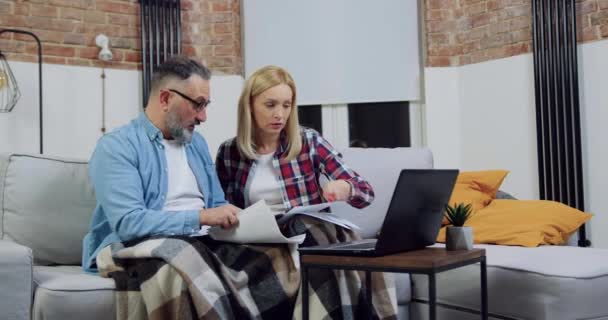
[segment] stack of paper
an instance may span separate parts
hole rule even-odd
[[[332,203],[325,203],[309,206],[295,207],[283,214],[277,219],[266,203],[261,200],[239,212],[239,224],[237,227],[226,229],[216,226],[208,228],[208,234],[215,240],[240,243],[302,243],[305,238],[304,234],[288,238],[283,235],[279,229],[278,225],[286,221],[295,214],[303,214],[330,222],[348,229],[360,229],[356,225],[344,219],[338,217],[330,213],[320,211],[332,206]],[[200,234],[206,234],[202,227]]]

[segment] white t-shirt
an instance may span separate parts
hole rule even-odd
[[[282,197],[282,193],[275,169],[272,164],[273,156],[273,152],[268,154],[258,155],[258,158],[255,169],[251,173],[248,193],[250,203],[252,204],[263,199],[273,212],[285,212],[285,208]]]
[[[182,143],[178,143],[174,140],[167,140],[163,139],[162,142],[163,143],[167,162],[168,176],[168,190],[163,210],[165,211],[199,210],[203,208],[205,203],[203,196],[198,187],[196,179],[188,163],[186,153],[185,145]]]

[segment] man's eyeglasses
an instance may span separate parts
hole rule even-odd
[[[203,100],[199,102],[180,92],[176,90],[172,89],[167,89],[170,91],[177,94],[191,103],[192,103],[193,107],[196,112],[199,112],[207,106],[210,102],[210,100],[207,100],[203,98]]]

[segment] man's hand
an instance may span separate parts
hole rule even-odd
[[[349,199],[351,194],[351,184],[344,180],[334,180],[336,181],[331,181],[327,183],[323,189],[323,195],[326,200],[330,202],[337,201],[345,201]]]
[[[228,204],[223,206],[214,208],[204,209],[199,210],[199,223],[202,225],[206,225],[213,226],[220,225],[225,229],[235,227],[239,224],[237,213],[242,210],[232,204]]]

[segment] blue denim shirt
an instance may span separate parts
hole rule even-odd
[[[128,124],[113,131],[100,139],[89,163],[89,173],[94,186],[97,203],[88,232],[83,240],[83,267],[85,271],[95,272],[94,264],[97,255],[100,250],[112,243],[127,241],[148,236],[165,235],[184,235],[193,233],[199,229],[199,210],[166,212],[162,211],[168,189],[168,171],[161,131],[149,121],[145,113],[141,113],[139,117]],[[186,145],[186,151],[188,162],[196,178],[200,190],[204,197],[206,207],[211,208],[226,204],[224,197],[206,141],[201,135],[195,132],[191,142]]]

